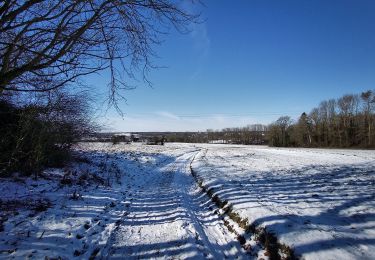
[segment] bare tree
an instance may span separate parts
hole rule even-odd
[[[344,132],[345,142],[346,147],[347,145],[348,147],[350,143],[353,143],[353,139],[355,135],[355,133],[353,133],[353,129],[355,129],[354,122],[354,117],[356,116],[358,108],[358,96],[356,95],[344,95],[344,96],[338,99],[338,106],[340,111],[340,115],[343,126],[342,128]]]
[[[269,140],[269,144],[272,146],[288,146],[290,145],[289,140],[289,129],[292,125],[292,121],[290,117],[288,116],[282,116],[277,119],[274,123],[270,125],[268,130]]]
[[[364,123],[363,126],[364,126],[367,139],[367,145],[370,146],[372,142],[371,135],[372,137],[372,123],[373,125],[372,118],[372,113],[375,106],[375,96],[373,92],[374,91],[369,90],[368,91],[361,93],[361,97],[363,104]]]
[[[296,131],[295,133],[296,145],[306,147],[311,146],[312,142],[311,133],[311,125],[312,125],[309,118],[305,112],[303,112],[300,117],[297,123],[296,124]]]
[[[190,22],[196,21],[198,15],[193,15],[185,11],[177,2],[169,0],[28,0],[6,0],[0,2],[0,96],[4,91],[31,92],[43,92],[59,88],[71,82],[75,82],[81,76],[104,70],[110,71],[110,79],[108,85],[110,101],[115,103],[119,90],[133,87],[129,83],[130,79],[135,79],[137,70],[141,76],[148,84],[147,73],[153,66],[149,59],[154,55],[153,49],[154,45],[160,43],[159,35],[173,26],[181,31],[186,31]]]

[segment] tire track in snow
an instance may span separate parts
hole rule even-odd
[[[183,200],[185,208],[193,225],[197,242],[199,244],[209,251],[209,254],[205,255],[208,258],[220,259],[229,257],[234,258],[240,258],[241,254],[241,249],[232,235],[226,228],[222,220],[213,212],[216,207],[205,194],[201,193],[196,183],[191,174],[190,166],[195,157],[199,152],[194,151],[194,152],[186,154],[180,157],[177,163],[177,169],[175,177],[175,184],[180,189],[184,190],[183,194],[185,194]],[[219,242],[223,247],[226,244],[231,244],[231,246],[224,249],[217,246]],[[206,202],[210,203],[209,207],[202,207]]]
[[[109,239],[108,244],[104,258],[191,258],[211,259],[236,258],[248,258],[249,256],[244,253],[235,237],[226,228],[223,222],[214,211],[216,207],[205,194],[201,193],[190,172],[190,164],[194,157],[200,150],[190,150],[183,154],[178,155],[175,160],[163,166],[151,168],[143,172],[139,178],[143,179],[139,185],[133,185],[133,200],[128,209],[129,213],[118,226]]]

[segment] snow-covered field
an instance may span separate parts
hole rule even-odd
[[[256,146],[205,144],[167,144],[163,146],[151,146],[135,144],[85,143],[75,148],[81,159],[64,169],[51,169],[46,171],[43,178],[36,180],[20,178],[16,181],[2,179],[0,183],[0,258],[29,258],[33,259],[50,258],[75,259],[102,258],[133,259],[144,258],[209,258],[213,259],[232,258],[246,259],[259,258],[267,259],[268,254],[256,234],[248,234],[227,216],[228,208],[248,224],[253,224],[275,234],[281,243],[291,247],[299,257],[309,259],[375,259],[375,151],[307,149],[281,149]],[[226,205],[220,210],[211,199],[216,196]]]
[[[219,215],[215,213],[216,207],[205,194],[201,192],[191,175],[190,164],[194,156],[200,149],[187,146],[149,146],[138,144],[121,144],[117,145],[98,143],[86,144],[77,147],[81,160],[62,170],[51,170],[44,173],[46,177],[35,180],[21,178],[15,182],[3,178],[0,183],[1,203],[0,258],[9,259],[39,259],[50,258],[75,259],[103,258],[120,259],[161,258],[198,259],[247,258],[247,254],[237,241],[237,236],[228,231]],[[259,247],[255,249],[260,256],[265,252]]]
[[[215,193],[223,200],[227,200],[232,206],[234,211],[251,223],[265,227],[269,231],[275,233],[281,242],[292,247],[297,255],[307,259],[375,259],[375,151],[351,150],[305,149],[282,149],[254,146],[201,145],[202,151],[196,156],[193,166],[203,181],[205,186],[214,188]]]

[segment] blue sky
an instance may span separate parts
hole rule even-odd
[[[151,88],[140,82],[135,90],[124,92],[128,104],[119,104],[124,113],[123,118],[111,109],[101,121],[107,123],[112,130],[123,131],[191,131],[240,126],[256,123],[270,123],[282,115],[289,115],[296,119],[303,111],[308,112],[325,99],[336,98],[348,93],[357,93],[369,89],[375,89],[375,1],[358,0],[290,1],[247,0],[223,1],[204,1],[205,6],[194,7],[202,12],[203,23],[193,26],[191,34],[180,34],[174,31],[163,37],[164,43],[154,48],[160,58],[154,58],[154,63],[167,68],[153,70],[149,77],[155,87]],[[101,78],[92,77],[89,83],[100,87],[107,80],[104,74]]]

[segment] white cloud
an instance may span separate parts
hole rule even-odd
[[[211,43],[207,28],[207,26],[206,22],[201,22],[203,23],[197,23],[193,25],[193,28],[191,34],[190,34],[193,40],[193,43],[195,48],[199,53],[200,57],[205,57],[209,54],[210,48]]]
[[[160,112],[156,112],[155,114],[166,118],[180,120],[180,118],[176,115],[172,113],[164,111],[158,111]]]

